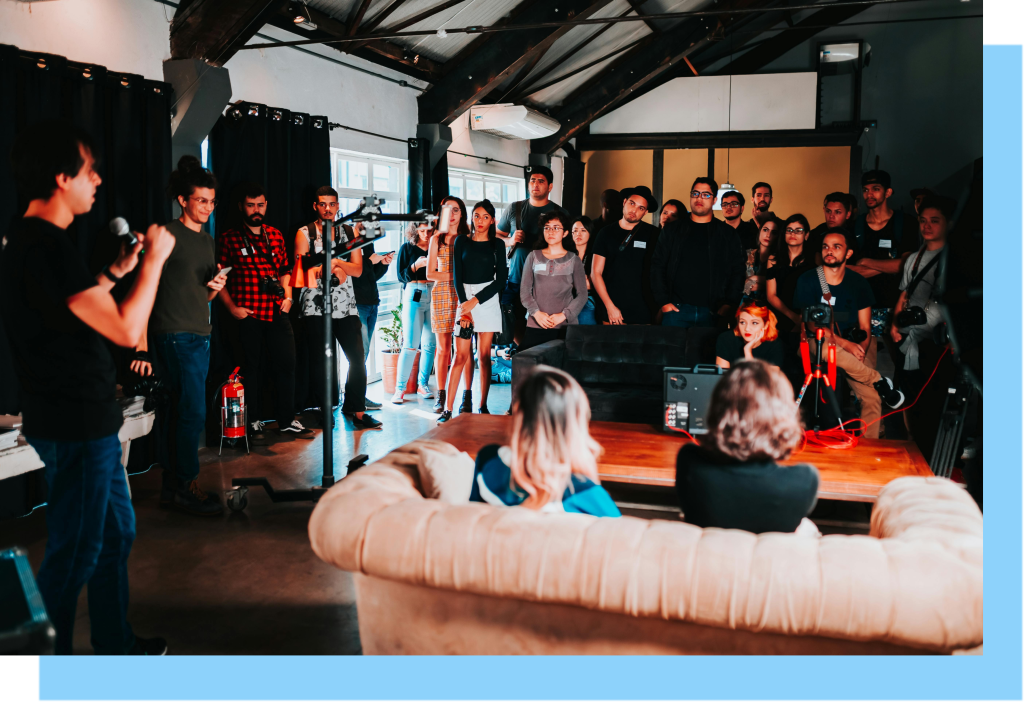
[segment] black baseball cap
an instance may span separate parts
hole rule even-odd
[[[862,187],[871,184],[878,184],[883,186],[883,188],[887,190],[891,188],[891,177],[889,173],[883,170],[874,169],[866,172],[862,175],[861,182]]]

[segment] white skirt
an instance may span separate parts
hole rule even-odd
[[[502,332],[502,316],[499,301],[500,293],[474,307],[470,313],[473,320],[474,332]],[[473,297],[491,283],[483,283],[481,284],[463,284],[468,298]]]

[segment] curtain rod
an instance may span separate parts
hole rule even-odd
[[[329,129],[340,128],[383,139],[409,144],[409,139],[404,139],[372,132],[336,123],[328,122]]]
[[[471,154],[467,154],[462,152],[456,152],[450,150],[446,152],[471,158],[483,160],[487,163],[495,162],[518,168],[525,168],[526,166],[518,164],[515,164],[499,160],[499,159]]]
[[[648,22],[652,21],[740,15],[773,12],[790,12],[800,10],[820,10],[840,7],[893,5],[928,1],[924,0],[842,0],[837,2],[790,5],[782,7],[724,9],[637,15],[624,15],[601,18],[591,18],[513,25],[483,26],[476,25],[456,28],[444,28],[433,30],[414,30],[399,32],[383,32],[328,39],[319,39],[244,45],[239,50],[286,47],[319,44],[325,45],[383,39],[434,36],[443,38],[450,34],[479,34],[593,25],[605,25],[626,22]]]

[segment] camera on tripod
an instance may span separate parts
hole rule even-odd
[[[831,306],[825,303],[816,303],[804,308],[802,312],[802,316],[803,322],[811,322],[820,326],[830,326],[832,322],[832,310]]]
[[[273,296],[281,298],[286,297],[286,293],[283,287],[280,283],[278,279],[273,276],[268,275],[262,277],[260,281],[261,289],[266,293]]]

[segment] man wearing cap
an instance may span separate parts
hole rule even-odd
[[[658,211],[658,204],[648,186],[637,186],[620,191],[624,198],[622,219],[604,227],[597,233],[592,265],[592,285],[604,304],[609,324],[650,324],[654,318],[656,309],[650,285],[650,270],[652,255],[662,230],[642,220],[645,214]]]
[[[923,188],[916,188],[911,190],[910,194],[914,202],[914,207],[916,215],[920,216],[922,210],[921,205],[923,201],[926,197],[938,197],[936,193],[929,188],[925,187]]]
[[[890,322],[888,313],[895,305],[900,293],[899,289],[900,277],[903,263],[909,255],[917,250],[919,245],[918,226],[916,220],[900,210],[895,211],[888,204],[893,193],[890,174],[881,170],[871,170],[862,175],[862,193],[867,211],[855,219],[853,227],[855,241],[854,245],[853,264],[848,268],[867,278],[875,299],[875,306],[872,311],[872,335],[886,337]]]
[[[713,207],[719,186],[712,178],[696,178],[692,186],[690,215],[666,226],[659,240],[651,265],[651,284],[656,304],[662,314],[662,325],[686,327],[701,326],[715,326],[720,319],[730,319],[741,298],[746,269],[744,252],[736,229],[713,217]]]

